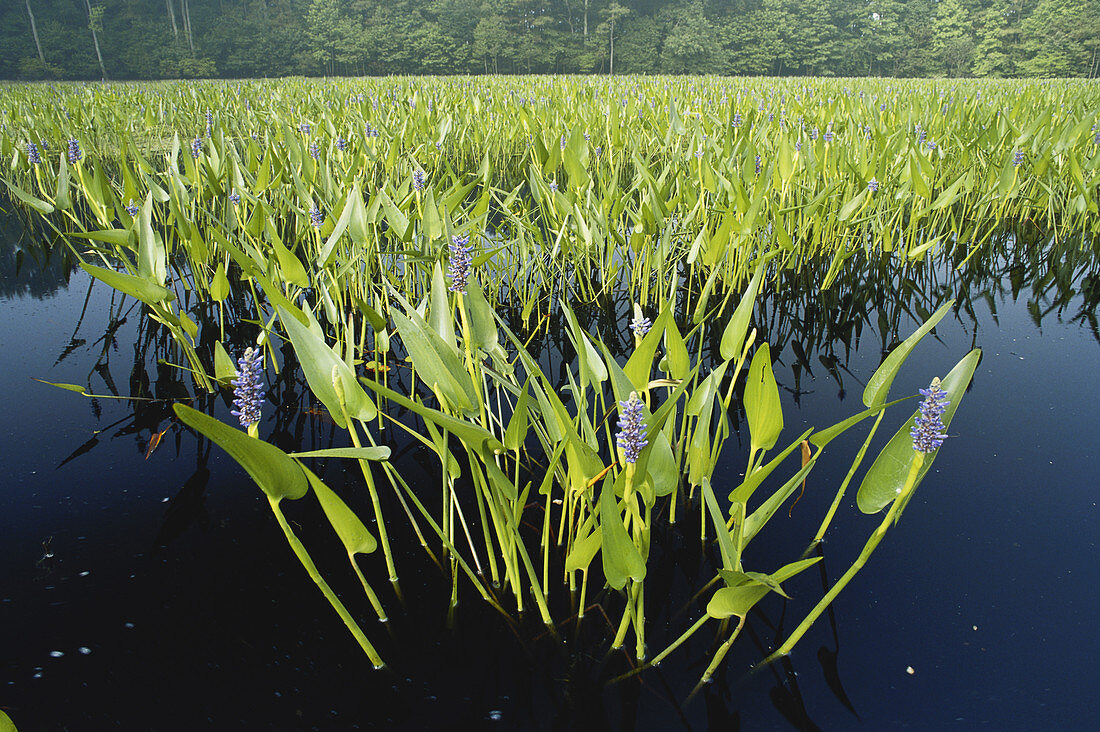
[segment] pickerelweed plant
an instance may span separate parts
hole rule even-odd
[[[354,446],[291,455],[180,404],[178,417],[229,451],[264,489],[293,550],[366,652],[379,664],[378,654],[328,585],[278,510],[279,499],[303,497],[311,487],[348,551],[349,559],[380,619],[387,615],[354,559],[381,546],[395,591],[399,593],[397,566],[386,533],[394,518],[383,517],[371,461],[381,470],[426,550],[451,577],[451,611],[457,606],[459,581],[464,576],[486,602],[507,616],[532,609],[553,630],[552,594],[567,589],[579,623],[595,594],[606,610],[622,605],[611,647],[631,645],[638,661],[658,663],[708,622],[717,621],[724,638],[702,678],[709,680],[743,627],[750,610],[772,591],[784,595],[782,583],[816,563],[817,556],[750,570],[746,548],[812,471],[829,442],[872,416],[875,421],[817,534],[824,534],[887,408],[890,384],[914,346],[950,310],[950,301],[889,355],[867,384],[862,411],[822,431],[807,430],[776,452],[784,424],[768,343],[758,343],[749,322],[766,267],[762,261],[722,330],[720,359],[705,373],[687,348],[726,306],[720,303],[683,336],[670,301],[660,305],[650,326],[621,365],[598,334],[585,331],[568,305],[561,305],[576,357],[563,392],[487,303],[468,240],[454,235],[449,285],[437,260],[430,289],[418,304],[391,288],[389,317],[372,316],[401,343],[412,371],[403,393],[385,384],[377,367],[369,377],[356,373],[364,342],[350,315],[332,342],[310,309],[281,301],[262,342],[278,337],[290,341],[312,392]],[[703,591],[716,585],[702,615],[671,645],[652,656],[646,642],[646,578],[657,516],[675,522],[678,505],[700,502],[700,540],[717,543],[722,567]],[[860,487],[857,503],[868,514],[890,508],[864,552],[776,653],[786,653],[859,569],[908,501],[935,453],[914,452],[908,425],[879,454]],[[433,511],[422,490],[413,490],[385,458],[376,419],[405,430],[438,456],[441,487],[439,508]],[[357,460],[370,495],[379,538],[299,461],[305,457]],[[933,389],[917,416],[916,433],[940,440],[974,371],[980,353],[973,351]],[[740,388],[749,436],[744,479],[715,485],[714,472],[731,431],[728,416]],[[786,478],[774,479],[800,447],[802,461]],[[524,522],[540,527],[537,543],[520,532]],[[945,391],[956,397],[950,405],[937,399]]]
[[[452,609],[463,581],[505,616],[534,609],[548,626],[563,586],[580,619],[594,596],[617,617],[613,643],[653,662],[683,642],[651,655],[646,640],[646,578],[654,526],[699,506],[699,536],[718,547],[722,566],[707,586],[708,603],[684,638],[714,619],[725,638],[706,675],[713,673],[754,605],[814,561],[762,559],[744,551],[804,481],[832,439],[869,419],[871,426],[814,535],[812,549],[832,526],[888,409],[889,384],[915,345],[947,312],[945,305],[888,356],[863,392],[864,410],[833,426],[786,439],[770,347],[756,338],[752,306],[763,282],[811,272],[815,289],[865,276],[855,263],[865,256],[883,258],[892,276],[925,257],[950,256],[959,270],[1006,221],[1030,221],[1057,241],[1070,231],[1096,235],[1100,161],[1092,135],[1098,90],[1086,82],[962,82],[946,102],[924,81],[744,80],[746,104],[735,111],[720,79],[617,79],[457,79],[3,88],[0,107],[13,122],[0,130],[6,187],[25,213],[56,234],[90,276],[140,301],[174,341],[197,388],[211,393],[253,378],[229,356],[226,322],[258,333],[251,362],[279,369],[278,343],[290,343],[313,395],[351,444],[307,457],[357,462],[369,497],[373,532],[295,456],[262,441],[264,421],[248,421],[250,434],[180,406],[179,417],[231,452],[263,489],[296,555],[375,664],[382,661],[282,516],[279,502],[313,493],[322,504],[379,619],[387,615],[357,562],[378,548],[396,595],[399,569],[390,537],[395,522],[406,522],[450,578]],[[936,453],[916,457],[908,432],[889,441],[861,482],[855,503],[896,521]],[[423,443],[439,459],[438,490],[413,489],[387,459],[386,431],[397,427]],[[583,327],[572,308],[613,295],[633,303],[635,317],[597,333]],[[743,479],[715,478],[737,409],[744,409],[748,440]],[[567,339],[576,355],[559,382],[527,348],[538,338]],[[946,425],[964,393],[978,355],[970,354],[940,384],[952,399],[942,416]],[[383,514],[382,491],[392,491],[400,510]],[[512,103],[516,84],[538,107]],[[510,308],[519,314],[510,329],[498,314]],[[615,419],[630,438],[620,451]],[[537,541],[519,528],[537,525]]]

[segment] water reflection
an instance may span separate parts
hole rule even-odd
[[[29,297],[41,300],[52,296],[69,284],[70,276],[76,267],[66,247],[57,243],[46,229],[40,225],[29,222],[14,213],[6,213],[4,209],[11,205],[0,196],[0,300]]]
[[[664,668],[610,688],[604,684],[630,666],[624,657],[594,658],[590,649],[606,647],[608,626],[594,606],[564,647],[530,624],[508,625],[467,597],[460,609],[460,633],[450,634],[436,610],[441,575],[414,547],[410,550],[407,589],[414,598],[393,631],[409,655],[405,670],[418,686],[397,679],[393,693],[364,680],[371,713],[393,700],[413,722],[426,720],[425,695],[443,695],[440,709],[456,708],[467,695],[484,701],[485,715],[496,711],[529,727],[650,729],[654,703],[659,703],[662,728],[733,729],[752,725],[746,701],[739,685],[746,665],[729,664],[701,696],[702,708],[683,705],[682,678],[697,677],[710,649],[702,641]],[[860,387],[859,370],[851,362],[859,348],[886,353],[946,297],[957,297],[954,318],[977,344],[984,313],[996,321],[1005,303],[1022,303],[1038,329],[1052,322],[1074,322],[1097,336],[1095,306],[1099,298],[1097,257],[1083,242],[1029,240],[1026,230],[999,239],[958,269],[959,257],[939,262],[901,264],[887,256],[850,264],[830,291],[817,291],[825,267],[785,273],[761,297],[752,321],[773,345],[782,383],[796,403],[824,383],[842,399]],[[57,348],[57,363],[79,364],[88,392],[122,397],[125,414],[113,410],[92,438],[71,438],[61,465],[91,465],[106,444],[122,442],[133,461],[175,450],[174,472],[166,475],[169,498],[149,539],[161,557],[220,519],[211,506],[211,445],[175,423],[170,402],[186,398],[203,411],[228,410],[229,394],[196,394],[187,373],[169,364],[181,362],[173,343],[131,300],[110,297],[106,308],[88,309],[90,288],[83,309],[72,313],[71,337]],[[797,730],[828,727],[806,690],[809,673],[819,674],[850,720],[866,713],[867,697],[857,706],[848,694],[859,669],[844,669],[839,618],[829,609],[827,640],[807,655],[757,671],[778,714]],[[287,450],[335,446],[344,436],[312,399],[290,347],[278,347],[279,372],[268,371],[270,410],[264,415],[263,436]],[[682,525],[653,541],[651,595],[677,599],[652,610],[654,627],[683,628],[684,588],[696,589],[712,575],[719,558],[686,527],[698,527],[698,515],[688,512]],[[244,294],[224,311],[224,341],[216,312],[191,309],[201,328],[197,342],[203,358],[212,359],[213,343],[222,340],[233,354],[256,340],[255,305]],[[622,319],[632,305],[621,292],[575,308],[583,325],[602,336],[615,353],[625,354],[632,345]],[[754,641],[741,660],[759,660],[786,634],[786,604],[777,602],[754,609],[745,635]],[[573,356],[561,312],[547,312],[542,336],[532,341],[531,352],[562,378]],[[393,445],[400,470],[424,476],[424,485],[436,486],[435,467],[412,442]],[[357,500],[358,481],[329,464],[325,480]],[[695,345],[706,354],[718,352],[721,330],[709,327]],[[301,683],[306,690],[340,682],[310,667]],[[240,533],[241,543],[267,548],[261,532]],[[391,379],[407,390],[409,373],[395,363]],[[243,580],[242,589],[262,596],[271,587]],[[484,639],[493,637],[498,660],[485,659]],[[553,609],[557,619],[575,612],[566,599]],[[302,643],[293,622],[284,619],[285,636]],[[338,628],[322,640],[331,647],[344,642]],[[521,312],[505,309],[505,315],[522,331]],[[286,566],[287,555],[273,553],[264,563]],[[98,424],[106,400],[90,400]],[[686,331],[692,313],[682,307],[677,316]],[[312,623],[310,606],[304,599],[301,623]],[[820,588],[829,587],[830,577],[820,564]],[[355,659],[340,655],[338,662],[354,669]],[[302,506],[301,525],[310,526],[308,509]],[[497,695],[502,687],[512,698],[503,705]],[[385,505],[387,515],[400,515],[398,505]]]

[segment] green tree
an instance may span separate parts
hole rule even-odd
[[[1082,3],[1069,0],[1041,0],[1032,13],[1021,24],[1022,46],[1027,57],[1019,66],[1022,73],[1028,76],[1065,76],[1087,73],[1089,54],[1077,30],[1078,26],[1087,24],[1082,12],[1084,8]]]
[[[969,71],[971,56],[975,46],[969,12],[960,0],[940,0],[936,8],[932,23],[932,50],[934,57],[938,58],[943,69],[951,76],[957,77],[965,74]]]
[[[352,56],[349,42],[354,31],[351,21],[343,15],[341,0],[312,0],[307,11],[306,18],[307,37],[311,53],[318,62],[322,63],[327,74],[335,74],[337,62],[347,63]]]
[[[676,20],[664,41],[661,54],[662,70],[671,73],[705,73],[713,70],[716,58],[721,50],[721,42],[716,28],[705,15],[702,3],[697,0],[679,11],[676,15]]]
[[[630,9],[617,2],[613,2],[600,13],[606,19],[597,29],[598,34],[606,33],[609,40],[610,57],[609,66],[609,74],[613,76],[614,72],[615,48],[616,24],[631,12]]]

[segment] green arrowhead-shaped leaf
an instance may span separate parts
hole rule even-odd
[[[358,517],[346,504],[342,499],[329,488],[311,471],[298,463],[319,501],[326,516],[349,554],[369,554],[377,550],[377,541]]]
[[[868,407],[878,407],[884,404],[888,396],[889,388],[901,367],[912,351],[922,338],[942,319],[953,304],[955,300],[950,300],[945,303],[923,324],[890,353],[869,380],[863,394],[863,404]]]
[[[777,385],[771,365],[770,349],[767,343],[762,343],[754,355],[746,378],[744,392],[744,404],[751,437],[751,448],[754,453],[758,449],[768,450],[774,446],[783,428],[782,409]]]
[[[763,583],[759,577],[750,577],[750,583],[732,587],[719,588],[708,604],[707,611],[709,616],[718,619],[724,619],[732,616],[745,617],[750,609],[771,591],[771,585],[780,583],[820,561],[821,556],[788,564],[767,577],[769,582]]]
[[[720,352],[723,359],[728,361],[737,358],[740,354],[747,332],[755,301],[765,269],[765,263],[760,263],[725,329],[720,344]]]
[[[893,501],[904,486],[914,453],[911,432],[918,410],[897,432],[879,454],[865,476],[857,494],[857,505],[862,512],[870,514],[880,511]],[[941,382],[941,388],[948,393],[949,404],[942,418],[945,426],[949,426],[954,415],[966,392],[981,355],[980,349],[975,349],[966,355]],[[917,486],[931,466],[939,451],[926,455],[916,481]]]
[[[160,285],[146,279],[81,262],[79,266],[90,275],[111,287],[140,301],[149,305],[154,305],[161,302],[172,300],[175,296],[171,291]]]
[[[3,180],[14,195],[25,204],[36,210],[41,214],[46,215],[51,213],[56,209],[53,205],[36,197],[9,181]]]
[[[319,327],[309,313],[305,313],[311,327],[302,324],[288,311],[280,306],[277,311],[290,339],[312,392],[325,406],[338,426],[346,429],[347,425],[333,383],[333,368],[337,373],[343,388],[348,416],[368,422],[378,414],[375,405],[359,384],[354,373],[344,360],[318,335]]]
[[[277,502],[285,498],[293,500],[303,497],[309,489],[306,478],[298,464],[279,448],[248,435],[186,405],[174,404],[173,409],[180,420],[205,436],[223,449],[245,469],[264,493]]]
[[[602,531],[602,560],[605,577],[609,585],[615,589],[621,590],[629,578],[639,582],[644,579],[646,572],[645,563],[639,551],[628,534],[616,501],[612,481],[606,480],[601,491],[600,504],[600,524]]]

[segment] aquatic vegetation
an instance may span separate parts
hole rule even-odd
[[[0,106],[27,123],[0,132],[0,149],[13,163],[4,182],[25,212],[53,231],[90,276],[141,302],[183,355],[196,392],[216,393],[232,382],[241,431],[181,403],[177,418],[233,455],[263,491],[293,553],[374,665],[382,659],[280,510],[280,501],[316,497],[379,619],[388,616],[356,558],[377,553],[399,598],[399,562],[390,537],[395,524],[407,525],[450,581],[453,612],[461,581],[507,617],[533,609],[550,628],[562,593],[581,619],[592,595],[619,618],[611,645],[655,664],[713,619],[723,640],[702,677],[711,678],[757,604],[818,559],[757,557],[747,547],[807,479],[834,438],[874,418],[809,547],[814,548],[829,529],[888,409],[890,386],[908,356],[953,305],[922,302],[923,325],[893,349],[864,388],[862,410],[825,428],[787,436],[770,347],[753,327],[760,293],[799,276],[811,277],[810,297],[836,282],[867,277],[855,262],[881,258],[880,280],[927,256],[948,257],[961,268],[1007,221],[1024,220],[1053,234],[1096,231],[1100,160],[1089,135],[1098,92],[1079,82],[1031,84],[988,82],[882,82],[627,79],[432,79],[3,89]],[[786,653],[854,575],[902,511],[932,462],[978,360],[974,350],[925,395],[930,401],[884,446],[860,482],[855,505],[887,516],[855,563],[776,653]],[[696,510],[701,538],[716,548],[722,565],[705,586],[703,614],[671,646],[652,656],[646,640],[647,574],[655,528]],[[281,369],[293,354],[316,404],[349,446],[289,454],[263,439],[261,365]],[[411,486],[387,459],[389,430],[404,430],[437,459],[438,487]],[[373,530],[305,464],[308,459],[354,462],[369,496]],[[577,310],[617,298],[631,305],[600,330],[585,326]],[[565,341],[571,357],[555,377],[534,352],[541,338]],[[738,429],[747,439],[743,476],[715,472]],[[29,140],[69,138],[70,154],[32,163]],[[255,338],[234,369],[226,326],[247,327]],[[384,515],[380,491],[390,491],[403,516]],[[519,84],[532,104],[513,102]],[[224,113],[206,114],[216,96]]]

